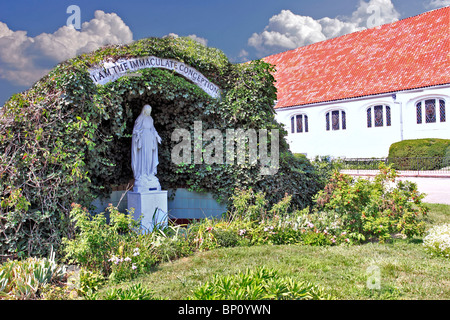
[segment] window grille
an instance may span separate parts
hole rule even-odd
[[[440,122],[446,122],[446,118],[445,105],[445,101],[443,100],[439,100],[440,108]]]
[[[386,124],[387,126],[391,126],[391,108],[388,106],[386,106]]]
[[[422,122],[422,104],[420,101],[418,104],[417,102],[416,109],[416,114],[417,124],[421,124]]]
[[[374,107],[374,117],[375,127],[382,127],[383,125],[383,107],[382,105],[378,105]]]
[[[376,105],[376,106],[368,108],[367,111],[367,127],[370,128],[373,126],[376,127],[391,126],[391,110],[390,106],[384,105]],[[372,122],[372,117],[374,120],[373,125]]]
[[[334,130],[341,130],[339,129],[345,130],[346,128],[346,114],[344,111],[338,110],[334,110],[329,112],[325,114],[326,120],[326,129],[327,131]]]
[[[444,99],[432,98],[434,99],[427,99],[420,101],[416,103],[416,120],[417,124],[428,123],[446,122],[446,108]]]
[[[434,98],[433,100],[426,100],[425,103],[425,115],[426,123],[435,123],[436,121],[436,106]]]
[[[299,133],[308,132],[308,119],[307,115],[303,114],[299,114],[301,115],[296,115],[291,117],[291,133]]]

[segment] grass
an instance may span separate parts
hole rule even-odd
[[[450,299],[450,259],[433,257],[424,250],[421,237],[407,240],[397,239],[387,244],[369,243],[358,246],[343,246],[321,247],[294,245],[282,245],[278,246],[268,245],[248,247],[223,248],[210,251],[197,253],[191,256],[157,266],[151,273],[139,277],[131,281],[114,286],[125,287],[138,283],[154,292],[155,296],[173,300],[188,298],[195,287],[203,283],[216,274],[235,274],[249,267],[264,266],[278,270],[279,274],[299,280],[307,280],[323,288],[337,299],[364,300],[372,299],[441,300]],[[444,205],[430,204],[430,213],[427,219],[428,227],[450,221],[450,206]],[[380,289],[371,289],[367,288],[368,269],[371,265],[380,269]],[[113,287],[111,285],[102,289],[100,293]]]

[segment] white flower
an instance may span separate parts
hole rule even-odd
[[[132,269],[135,270],[137,268],[135,264],[133,262],[132,267]]]
[[[432,254],[434,253],[441,254],[447,257],[450,253],[450,224],[445,224],[443,225],[437,226],[429,230],[424,238],[423,244]]]
[[[131,261],[131,258],[127,257],[123,260],[126,261]]]

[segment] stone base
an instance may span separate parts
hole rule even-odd
[[[138,220],[142,214],[141,229],[143,233],[152,232],[155,227],[160,227],[167,226],[168,222],[168,208],[167,201],[168,203],[167,191],[149,191],[145,192],[127,192],[128,211],[134,208],[134,219]]]
[[[134,182],[133,192],[137,192],[142,193],[152,191],[161,191],[161,187],[159,181],[157,177],[153,175],[149,176],[143,176],[136,180]]]
[[[134,186],[133,188],[133,192],[138,193],[145,193],[157,191],[161,191],[161,187],[148,187]]]

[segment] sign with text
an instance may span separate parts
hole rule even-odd
[[[127,73],[147,68],[162,68],[174,71],[191,81],[212,97],[216,98],[220,97],[220,91],[219,87],[212,83],[207,78],[194,68],[183,63],[172,59],[167,59],[150,56],[148,57],[141,57],[124,59],[120,59],[114,62],[104,62],[103,66],[91,69],[89,69],[90,76],[94,83],[103,85],[116,80],[120,77],[126,75]]]

